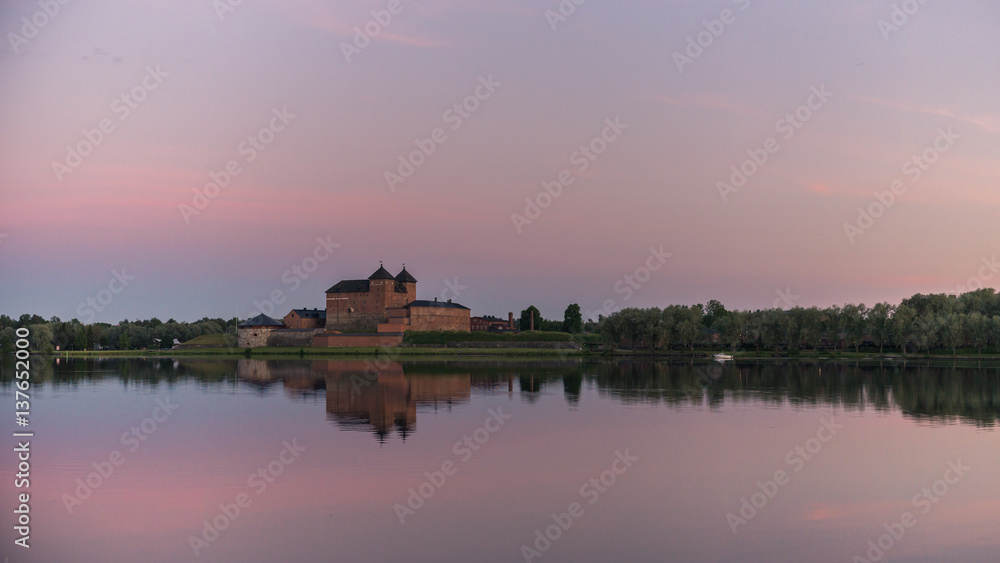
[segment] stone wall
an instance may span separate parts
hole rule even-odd
[[[328,314],[325,330],[330,331],[368,331],[375,332],[379,323],[384,322],[385,318],[384,313],[369,313],[337,316]]]
[[[270,327],[251,327],[247,328],[238,328],[237,346],[240,348],[250,348],[267,346],[269,336],[273,329]]]
[[[304,347],[311,347],[314,335],[323,333],[324,329],[312,330],[292,330],[287,329],[283,330],[275,330],[271,332],[267,341],[267,346]]]

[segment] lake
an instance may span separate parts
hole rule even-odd
[[[3,445],[3,553],[14,562],[165,562],[202,560],[232,562],[370,562],[921,561],[979,562],[1000,560],[1000,370],[995,366],[907,363],[646,362],[477,360],[449,361],[311,361],[158,359],[34,360],[31,430],[31,550],[12,547],[14,440],[9,433]],[[8,412],[13,410],[12,364],[4,363],[0,386]]]

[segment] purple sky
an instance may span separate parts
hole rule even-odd
[[[404,262],[418,280],[419,298],[451,297],[480,314],[505,315],[535,303],[546,317],[560,317],[567,304],[578,301],[585,312],[611,307],[704,303],[713,298],[738,308],[894,301],[917,292],[956,292],[960,286],[996,286],[1000,195],[999,13],[993,1],[902,2],[876,1],[809,2],[744,0],[603,2],[588,0],[560,21],[558,1],[445,0],[348,2],[249,0],[220,16],[210,0],[69,2],[50,18],[36,2],[4,3],[0,9],[0,198],[0,312],[93,320],[250,315],[277,289],[284,299],[272,312],[281,317],[292,307],[323,307],[323,291],[338,280],[367,277],[382,261],[395,274]],[[194,196],[228,166],[239,172],[209,200]],[[339,244],[325,260],[312,261],[318,238]],[[752,173],[735,192],[728,189],[734,166]],[[548,206],[537,215],[526,213],[525,197]],[[387,7],[397,11],[385,25],[370,22]],[[318,266],[305,280],[287,269]],[[375,38],[355,37],[367,23]],[[401,156],[418,164],[400,171]],[[879,217],[859,219],[859,206]],[[77,161],[66,146],[88,153]],[[661,263],[650,247],[671,255]],[[544,195],[543,181],[559,196]]]

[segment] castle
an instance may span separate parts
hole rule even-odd
[[[456,331],[485,330],[495,327],[514,329],[513,315],[509,313],[507,322],[492,317],[471,319],[469,308],[449,300],[418,300],[416,293],[417,281],[404,267],[395,277],[380,264],[379,268],[366,279],[341,280],[326,291],[326,310],[293,309],[281,322],[261,314],[239,325],[238,347],[270,346],[396,346],[402,343],[403,333],[407,331]]]
[[[385,323],[388,319],[387,310],[401,308],[416,300],[416,288],[417,280],[404,267],[397,276],[393,276],[380,264],[379,268],[366,279],[341,280],[326,291],[326,331],[370,329],[374,331],[378,323]]]

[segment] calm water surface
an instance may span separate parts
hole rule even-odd
[[[856,561],[1000,561],[1000,372],[994,367],[899,364],[708,364],[484,361],[438,362],[117,360],[62,361],[36,365],[32,420],[32,549],[12,548],[14,439],[4,438],[2,495],[4,539],[0,553],[14,562],[333,561],[355,562]],[[0,383],[6,411],[13,411],[12,365],[4,364]]]

